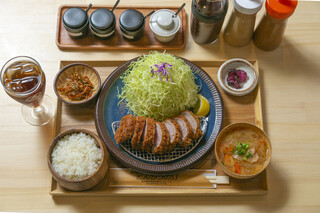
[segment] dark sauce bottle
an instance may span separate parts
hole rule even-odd
[[[228,7],[228,0],[193,0],[191,8],[192,8],[191,21],[191,33],[194,40],[196,42],[199,44],[209,44],[213,43],[218,39],[223,23]]]

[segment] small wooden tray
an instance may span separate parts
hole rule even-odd
[[[84,9],[88,6],[80,5],[64,5],[59,8],[56,39],[56,43],[58,47],[62,50],[102,50],[121,49],[125,49],[136,50],[141,49],[145,50],[184,49],[186,45],[187,37],[187,17],[186,13],[184,9],[178,14],[181,20],[181,27],[177,34],[173,40],[167,43],[162,43],[156,40],[154,36],[152,31],[149,26],[149,21],[150,17],[146,19],[145,29],[143,37],[137,41],[129,41],[123,38],[119,26],[119,16],[127,9],[135,9],[139,11],[145,16],[153,10],[165,9],[169,9],[173,11],[177,11],[180,6],[174,7],[144,7],[140,6],[134,7],[128,7],[118,6],[114,11],[116,18],[116,31],[115,35],[111,38],[107,40],[100,40],[92,35],[90,31],[84,39],[74,39],[70,38],[66,30],[63,25],[62,19],[64,12],[68,9],[72,7],[79,7]],[[89,18],[93,11],[100,8],[104,8],[111,9],[111,7],[93,6],[88,12]]]
[[[54,196],[180,196],[195,196],[236,195],[261,195],[267,193],[268,189],[267,184],[266,170],[256,177],[246,180],[239,180],[230,177],[230,184],[224,185],[218,185],[216,189],[182,188],[156,188],[151,187],[145,188],[126,187],[116,188],[109,187],[107,177],[93,189],[82,192],[72,192],[61,187],[53,178],[51,183],[50,194]],[[195,64],[201,67],[216,83],[221,93],[224,103],[224,126],[237,122],[243,122],[252,123],[263,129],[260,88],[259,83],[256,89],[248,95],[241,97],[237,97],[229,95],[222,90],[217,82],[217,73],[219,68],[225,61],[191,61]],[[55,136],[61,132],[74,127],[83,128],[96,132],[94,120],[94,105],[82,107],[78,107],[67,105],[58,100],[56,117],[55,122]],[[99,73],[103,82],[111,72],[127,61],[80,61],[94,67]],[[218,177],[226,175],[218,165],[214,157],[214,150],[200,163],[193,169],[200,169],[204,170],[211,169],[216,169]],[[124,168],[111,157],[110,164],[110,168]],[[61,61],[60,68],[65,66],[78,61]],[[257,61],[250,61],[258,72],[259,70]]]

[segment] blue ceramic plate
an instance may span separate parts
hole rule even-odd
[[[96,104],[95,113],[95,118],[96,128],[99,135],[105,143],[110,154],[117,160],[125,166],[144,173],[153,174],[166,174],[178,172],[194,166],[207,156],[214,149],[214,143],[223,123],[223,102],[220,94],[214,82],[206,72],[196,65],[185,59],[183,59],[191,68],[195,72],[196,82],[202,89],[198,92],[208,99],[211,109],[208,118],[208,122],[207,131],[199,144],[188,154],[174,161],[165,162],[161,163],[147,162],[133,156],[128,153],[119,145],[114,141],[114,134],[112,130],[112,123],[115,121],[120,121],[128,112],[128,110],[124,104],[118,105],[119,101],[117,96],[123,85],[122,79],[119,78],[121,74],[125,72],[131,62],[136,60],[139,58],[134,58],[116,69],[110,75],[105,81],[101,89],[101,92]]]

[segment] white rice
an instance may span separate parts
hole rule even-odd
[[[102,158],[102,153],[100,148],[95,143],[95,139],[89,135],[82,133],[75,133],[65,136],[58,141],[52,151],[51,158],[52,165],[55,171],[61,176],[69,179],[76,180],[82,179],[92,174],[96,170],[100,163]]]

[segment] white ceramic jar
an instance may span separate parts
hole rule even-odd
[[[174,16],[175,12],[171,10],[167,9],[163,9],[156,11],[150,18],[149,24],[150,28],[154,34],[155,38],[159,41],[164,43],[169,42],[174,39],[181,26],[181,21],[179,16]]]

